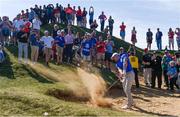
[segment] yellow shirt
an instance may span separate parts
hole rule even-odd
[[[137,68],[138,70],[139,66],[138,59],[136,56],[129,56],[129,59],[131,64],[133,68]]]

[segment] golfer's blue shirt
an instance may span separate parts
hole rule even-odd
[[[127,60],[127,64],[128,64],[126,68],[126,72],[134,71],[133,70],[133,69],[130,63],[130,61],[127,53],[123,53],[118,56],[120,56],[119,60],[116,64],[116,67],[122,70],[124,70],[124,68],[123,68],[126,60]]]

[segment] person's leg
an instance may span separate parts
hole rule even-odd
[[[152,69],[150,68],[148,68],[148,70],[149,76],[148,74],[149,78],[147,79],[149,79],[149,83],[151,86],[152,82]]]
[[[158,84],[158,88],[161,88],[162,82],[162,71],[158,71],[160,72],[157,72]]]
[[[152,73],[152,86],[150,87],[154,88],[156,83],[155,84],[156,80],[156,71],[153,70]]]
[[[147,68],[145,68],[143,70],[144,78],[144,82],[147,86],[148,85],[147,76]]]
[[[174,51],[174,39],[172,39],[172,48]]]
[[[171,78],[170,81],[170,89],[173,90],[174,90],[174,78]]]
[[[35,57],[35,62],[37,62],[39,54],[39,48],[40,47],[36,46],[36,50]]]
[[[163,73],[164,77],[164,81],[168,90],[169,87],[169,82],[167,74],[167,70],[164,70]]]
[[[26,43],[24,43],[24,53],[25,63],[27,63],[28,59],[28,44]]]
[[[135,76],[135,80],[136,88],[139,88],[139,83],[138,76],[138,72],[137,68],[133,68]]]
[[[57,64],[61,63],[60,62],[60,47],[58,46],[56,46],[57,58]]]
[[[20,42],[18,42],[18,60],[19,62],[22,61],[22,43]]]
[[[133,103],[133,99],[131,93],[131,89],[133,82],[134,78],[134,74],[132,71],[131,73],[127,73],[126,76],[126,78],[124,82],[125,82],[124,85],[124,90],[127,97],[127,106],[130,107],[131,107]]]
[[[169,38],[169,48],[171,51],[171,40]]]
[[[35,47],[33,46],[31,46],[31,61],[34,62],[35,54]]]
[[[72,51],[73,44],[70,44],[69,51],[70,51],[69,55],[70,59],[70,63],[72,63],[73,57],[73,49]]]

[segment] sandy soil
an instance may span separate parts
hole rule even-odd
[[[141,85],[141,88],[138,89],[134,87],[132,89],[133,96],[135,104],[135,105],[132,109],[126,110],[128,111],[137,112],[147,114],[149,114],[161,116],[180,116],[180,92],[176,91],[172,93],[173,92],[167,91],[163,86],[163,89],[158,89],[156,88],[154,89]],[[116,109],[117,108],[121,110],[121,106],[125,103],[125,95],[121,87],[117,88],[116,86],[116,88],[112,88],[107,94],[107,96],[113,98],[114,100],[117,105]],[[143,84],[142,82],[141,80],[141,84]]]

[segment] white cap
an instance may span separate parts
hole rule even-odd
[[[49,33],[49,32],[50,31],[46,30],[45,29],[44,34]]]
[[[111,57],[111,59],[114,58],[114,57],[120,55],[117,53],[113,53]]]
[[[61,31],[59,29],[57,32],[57,35],[60,35],[61,33]]]

